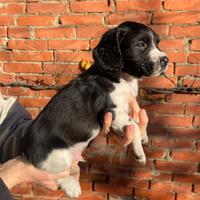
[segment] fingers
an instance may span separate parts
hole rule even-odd
[[[133,119],[137,119],[138,115],[138,113],[140,110],[140,108],[137,102],[135,97],[131,96],[129,103],[130,113],[131,118]]]
[[[125,147],[131,143],[132,141],[133,143],[134,137],[134,125],[128,125],[130,126],[126,126],[124,131],[124,135],[123,142],[122,143],[124,147]]]
[[[140,130],[142,134],[146,132],[147,127],[149,119],[148,118],[146,111],[143,109],[140,110],[138,116],[139,114],[139,124]]]
[[[27,166],[29,167],[27,174],[27,176],[32,177],[30,178],[36,181],[48,181],[55,180],[69,176],[70,172],[71,171],[67,170],[58,174],[52,174],[46,171],[38,169],[31,165]]]
[[[105,113],[103,122],[103,126],[101,130],[100,134],[104,135],[108,133],[110,129],[110,127],[112,123],[112,113],[110,112],[106,112],[108,113]]]
[[[41,185],[49,189],[53,190],[57,190],[58,188],[58,186],[56,182],[54,181],[43,181],[39,182],[40,185]],[[35,182],[38,183],[36,180]]]

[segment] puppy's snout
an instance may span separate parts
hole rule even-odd
[[[160,57],[160,62],[162,67],[165,68],[167,65],[169,60],[167,56],[164,56]]]

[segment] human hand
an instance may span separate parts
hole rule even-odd
[[[138,120],[139,118],[139,126],[142,136],[141,134],[142,138],[146,135],[146,130],[148,122],[148,117],[146,112],[144,109],[140,109],[135,97],[131,96],[129,104],[130,114],[130,115],[133,120]],[[130,126],[126,126],[124,130],[124,136],[122,140],[120,139],[116,136],[115,138],[120,145],[126,146],[133,142],[134,138],[134,125],[128,125]],[[108,133],[112,123],[112,113],[110,112],[108,112],[104,114],[103,126],[101,130],[100,134],[103,134]]]
[[[58,186],[57,185],[55,180],[61,178],[63,178],[70,175],[70,170],[61,173],[56,175],[48,173],[48,172],[35,168],[33,165],[25,163],[18,158],[17,158],[10,160],[0,166],[0,176],[1,178],[9,189],[10,189],[16,185],[23,182],[35,182],[48,188],[54,190],[56,190]]]

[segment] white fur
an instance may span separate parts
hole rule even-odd
[[[123,133],[125,127],[129,125],[134,125],[134,140],[132,144],[136,157],[140,163],[145,164],[146,162],[146,157],[143,150],[140,130],[137,122],[136,122],[132,119],[131,118],[129,114],[129,103],[133,95],[137,94],[138,90],[137,80],[135,79],[128,79],[128,81],[124,80],[125,79],[120,79],[120,82],[114,84],[115,89],[114,90],[110,95],[111,99],[116,106],[116,108],[114,108],[115,114],[115,118],[112,123],[112,128],[119,133]],[[124,77],[129,78],[128,76],[124,76]]]
[[[55,149],[50,153],[49,154],[46,160],[41,163],[40,164],[40,168],[52,173],[56,174],[62,172],[71,168],[72,163],[78,161],[82,161],[82,156],[81,156],[83,149],[87,147],[88,143],[94,138],[96,137],[100,130],[98,129],[92,131],[92,137],[86,142],[82,142],[78,143],[72,147],[71,148],[63,149]],[[81,188],[78,180],[76,180],[73,176],[69,176],[63,179],[60,179],[57,181],[60,186],[66,193],[70,198],[77,198],[81,193]]]

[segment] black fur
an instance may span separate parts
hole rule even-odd
[[[72,81],[56,94],[31,125],[23,141],[22,152],[21,154],[24,159],[36,166],[41,162],[46,159],[48,155],[53,149],[60,148],[68,148],[79,142],[87,141],[91,136],[91,131],[101,127],[104,114],[108,111],[113,112],[114,105],[110,98],[109,94],[114,90],[113,83],[119,81],[122,72],[126,72],[135,77],[147,76],[151,75],[153,69],[152,62],[148,59],[148,55],[151,39],[150,35],[152,34],[156,45],[159,41],[158,36],[149,28],[145,25],[133,22],[125,22],[115,28],[110,30],[104,34],[100,42],[94,50],[93,53],[94,63],[92,67],[87,71],[78,76],[75,80]]]

